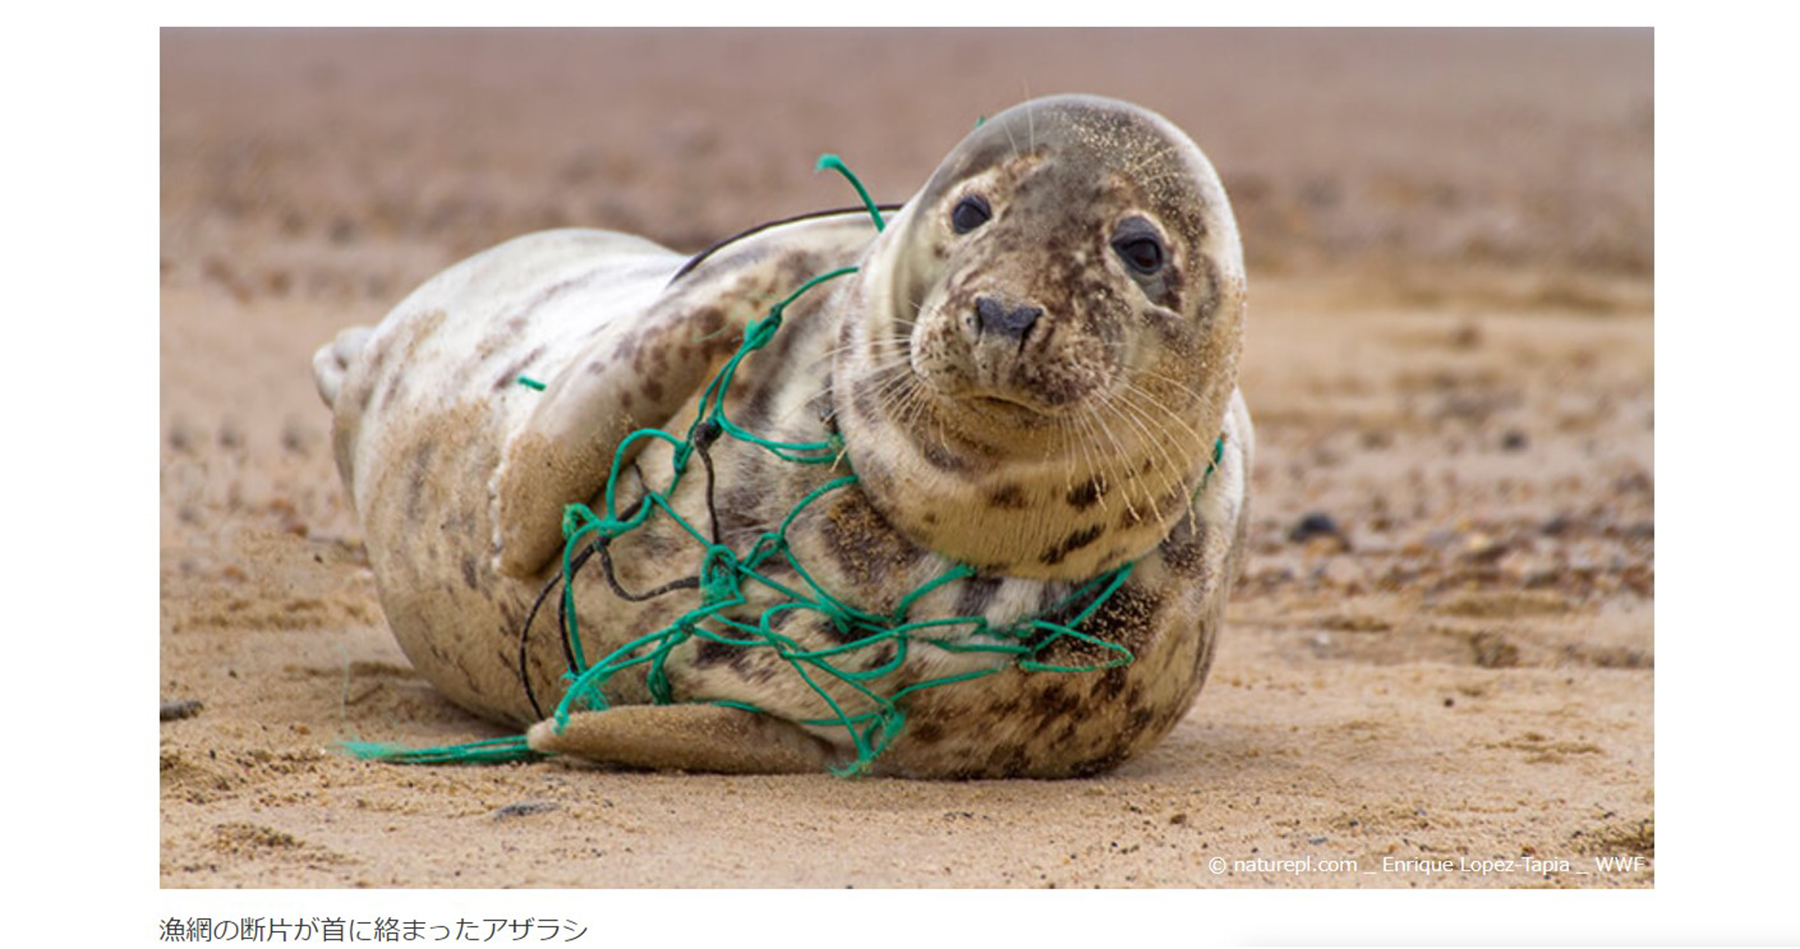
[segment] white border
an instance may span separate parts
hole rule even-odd
[[[596,4],[383,6],[328,1],[299,8],[217,3],[171,4],[110,19],[83,6],[80,23],[14,23],[0,55],[11,121],[7,234],[15,296],[6,318],[16,364],[7,381],[12,500],[25,517],[10,586],[26,612],[10,633],[24,648],[13,755],[36,785],[9,784],[17,841],[9,862],[32,881],[14,904],[22,945],[150,945],[158,918],[173,915],[552,915],[617,919],[594,941],[726,945],[748,938],[879,946],[950,940],[987,945],[1177,943],[1633,943],[1782,941],[1799,938],[1790,894],[1797,844],[1790,770],[1797,629],[1784,595],[1794,585],[1796,468],[1789,461],[1797,308],[1787,278],[1796,266],[1795,150],[1785,144],[1796,80],[1787,31],[1758,5],[1707,3],[1679,22],[1656,14],[1659,400],[1657,473],[1663,492],[1657,693],[1659,844],[1654,892],[1206,892],[1069,894],[995,891],[911,893],[717,892],[163,891],[158,888],[156,764],[149,715],[158,623],[156,328],[158,24],[417,23],[579,22],[596,16]],[[1535,4],[1479,11],[1356,5],[1368,23],[1644,23],[1651,11],[1640,4]],[[979,17],[965,3],[755,8],[761,22],[857,25]],[[1178,7],[1151,4],[1152,22],[1181,22],[1203,12],[1212,24],[1341,23],[1343,6]],[[1031,6],[1054,23],[1094,23],[1127,5]],[[676,13],[732,23],[748,9],[683,5]],[[668,7],[617,11],[622,24],[671,23]]]

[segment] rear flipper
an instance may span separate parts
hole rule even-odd
[[[536,724],[528,731],[529,746],[537,751],[565,754],[632,768],[751,774],[818,773],[840,762],[830,746],[788,722],[738,708],[697,704],[621,706],[602,711],[574,713],[559,734],[552,719]]]
[[[330,343],[320,348],[313,357],[313,367],[315,382],[322,399],[328,407],[334,407],[345,376],[373,331],[373,327],[357,326],[343,331]]]

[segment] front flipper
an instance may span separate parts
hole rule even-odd
[[[547,387],[524,427],[509,443],[494,482],[499,571],[517,577],[532,577],[562,546],[561,522],[566,505],[589,500],[606,484],[617,448],[632,431],[645,426],[665,426],[739,344],[747,319],[747,307],[703,306],[687,296],[664,300],[639,320],[610,323]]]
[[[811,277],[854,261],[875,231],[867,219],[847,214],[776,226],[723,248],[680,276],[650,309],[634,319],[620,319],[603,326],[580,354],[550,382],[523,429],[510,440],[493,483],[498,570],[514,577],[533,577],[562,546],[561,522],[566,505],[590,500],[605,487],[619,445],[637,428],[668,425],[739,347],[746,327]],[[628,463],[644,442],[638,441],[622,463]]]
[[[552,719],[537,724],[528,731],[528,742],[535,751],[571,755],[609,764],[635,768],[749,774],[820,773],[838,762],[831,746],[789,722],[739,708],[698,704],[620,706],[602,711],[573,713],[559,734]]]

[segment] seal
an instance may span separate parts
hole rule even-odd
[[[315,380],[332,413],[335,458],[361,523],[384,610],[402,648],[424,677],[465,709],[528,730],[531,747],[622,766],[744,772],[816,771],[843,764],[852,751],[846,729],[820,720],[869,709],[867,693],[904,696],[906,725],[871,764],[875,773],[923,777],[1073,776],[1100,773],[1154,745],[1186,712],[1205,679],[1244,549],[1254,432],[1236,380],[1247,302],[1238,230],[1224,190],[1203,152],[1169,120],[1131,104],[1088,96],[1058,96],[1020,104],[977,126],[882,228],[863,211],[826,212],[758,228],[690,259],[641,238],[590,229],[526,235],[457,264],[411,293],[377,327],[348,329],[314,356]],[[829,616],[769,608],[780,596],[747,585],[733,614],[861,678],[811,684],[777,653],[689,637],[661,656],[659,694],[640,665],[607,682],[608,708],[548,721],[536,697],[560,697],[567,665],[554,623],[542,623],[519,645],[540,594],[560,575],[564,507],[601,501],[619,446],[639,427],[685,431],[699,416],[702,391],[744,342],[746,328],[812,278],[849,265],[857,271],[794,298],[775,337],[739,363],[723,408],[738,426],[778,441],[842,444],[837,465],[794,465],[755,445],[720,438],[706,456],[711,477],[682,479],[667,491],[668,508],[740,551],[777,526],[816,586],[870,614],[985,618],[988,631],[1036,617],[1076,618],[1075,592],[1126,564],[1125,581],[1078,619],[1085,634],[1048,643],[1033,668],[977,644],[982,628],[957,627],[858,651]],[[578,572],[569,581],[586,655],[607,655],[691,610],[706,551],[666,516],[610,541],[610,573]],[[620,509],[669,484],[675,447],[652,438],[629,443],[615,487]],[[1095,669],[1096,639],[1130,651],[1130,663]],[[798,587],[804,579],[778,562],[768,578]],[[849,471],[854,486],[818,494]]]

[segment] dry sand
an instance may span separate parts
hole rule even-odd
[[[161,880],[164,886],[1648,887],[1654,869],[1651,50],[1648,32],[357,33],[166,32],[162,41],[161,694],[201,706],[161,725]],[[617,773],[546,764],[489,768],[405,768],[353,761],[330,750],[342,738],[429,744],[497,736],[414,677],[385,628],[359,537],[329,456],[326,414],[311,386],[309,354],[341,327],[376,321],[411,287],[464,255],[532,228],[576,224],[633,230],[690,251],[761,220],[849,201],[840,180],[810,172],[819,152],[842,153],[882,201],[905,199],[968,126],[1023,97],[1067,90],[1113,95],[1159,109],[1189,131],[1219,166],[1245,232],[1254,300],[1243,384],[1259,429],[1252,557],[1209,683],[1189,715],[1154,752],[1091,781],[958,783]],[[1330,515],[1339,532],[1297,541],[1292,529],[1310,512]],[[1646,857],[1632,870],[1599,870],[1595,857]],[[1399,869],[1385,861],[1453,861],[1447,872]]]

